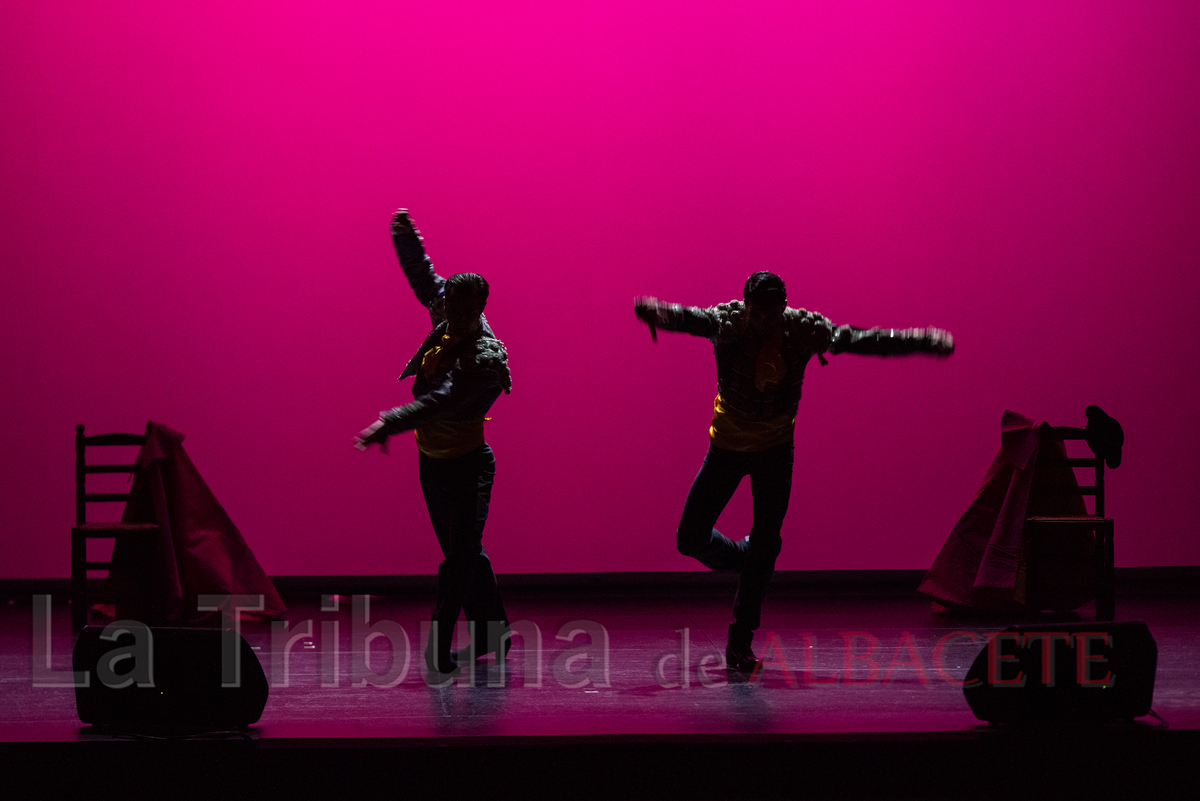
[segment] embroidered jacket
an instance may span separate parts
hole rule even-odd
[[[798,409],[806,364],[815,354],[824,362],[822,354],[849,353],[884,356],[920,353],[947,355],[953,350],[953,341],[949,334],[938,329],[862,329],[849,326],[835,326],[823,315],[803,309],[785,308],[783,338],[779,350],[787,368],[780,382],[767,384],[760,390],[756,384],[756,365],[763,338],[750,329],[744,301],[735,300],[704,309],[660,302],[650,298],[635,301],[635,312],[659,328],[705,337],[713,344],[717,367],[717,390],[722,401],[746,418],[767,420]]]
[[[501,393],[511,392],[511,377],[507,362],[507,353],[502,342],[496,338],[485,317],[481,316],[481,327],[475,334],[446,347],[429,377],[420,367],[426,352],[439,344],[446,331],[443,290],[446,280],[436,272],[424,249],[422,237],[407,218],[398,214],[392,225],[393,242],[402,268],[417,299],[429,309],[433,328],[408,363],[398,380],[414,377],[412,402],[383,412],[380,416],[389,431],[393,433],[422,427],[435,422],[481,420]]]

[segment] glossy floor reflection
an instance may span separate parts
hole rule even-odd
[[[254,648],[272,687],[262,719],[248,730],[253,738],[480,738],[656,736],[731,739],[805,735],[969,733],[988,729],[972,716],[958,685],[988,633],[1018,620],[944,618],[930,615],[927,602],[906,588],[785,585],[772,592],[754,646],[767,665],[756,677],[727,673],[721,665],[732,587],[678,589],[509,589],[505,595],[514,624],[514,648],[505,661],[479,660],[454,679],[427,676],[423,662],[428,600],[420,597],[320,596],[291,598],[285,622],[243,624],[242,633]],[[34,686],[33,628],[43,625],[31,604],[16,600],[0,610],[3,692],[0,696],[0,741],[92,740],[109,734],[79,722],[71,687]],[[1200,692],[1193,670],[1200,654],[1200,596],[1187,590],[1144,588],[1121,597],[1120,618],[1146,620],[1159,648],[1154,710],[1176,729],[1200,729]],[[63,676],[69,668],[72,643],[66,605],[53,603],[50,619],[50,669]]]
[[[1055,723],[1033,726],[986,726],[973,717],[958,684],[988,633],[1012,623],[1050,622],[933,617],[912,583],[814,582],[801,573],[775,582],[754,647],[768,665],[754,680],[719,668],[734,587],[716,580],[609,586],[602,580],[504,587],[517,638],[506,661],[482,660],[457,680],[430,682],[421,659],[431,592],[413,590],[358,597],[318,581],[290,595],[287,620],[243,627],[271,685],[261,720],[242,730],[202,733],[89,726],[80,723],[71,686],[41,686],[70,675],[72,645],[68,608],[59,597],[41,617],[30,594],[0,606],[0,759],[9,782],[29,798],[236,797],[461,797],[693,799],[697,798],[950,799],[1193,797],[1200,775],[1200,690],[1194,670],[1200,656],[1200,595],[1194,582],[1119,584],[1118,615],[1146,621],[1159,647],[1153,708],[1171,728],[1150,717],[1106,724]]]

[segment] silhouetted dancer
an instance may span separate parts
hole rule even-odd
[[[502,659],[508,648],[508,621],[492,567],[481,541],[488,511],[495,470],[494,454],[484,438],[484,416],[501,393],[512,390],[506,351],[483,315],[489,292],[488,282],[475,273],[457,273],[446,279],[438,275],[424,250],[422,238],[404,208],[394,214],[391,225],[393,241],[401,266],[418,300],[429,309],[433,328],[399,378],[414,377],[412,402],[380,413],[380,419],[357,435],[353,443],[361,450],[378,443],[385,451],[388,436],[413,429],[419,451],[419,476],[432,524],[445,558],[438,567],[437,592],[425,661],[430,671],[454,673],[459,660],[494,652]],[[452,634],[461,610],[472,625],[472,644],[452,655]]]
[[[950,333],[934,328],[900,330],[836,326],[820,314],[786,307],[786,289],[781,277],[765,271],[752,274],[744,286],[744,301],[733,301],[705,309],[662,303],[654,298],[635,298],[635,314],[650,325],[652,334],[661,329],[705,337],[713,343],[717,369],[717,388],[708,453],[687,497],[677,533],[678,551],[696,558],[709,569],[738,572],[740,576],[726,647],[727,668],[752,672],[758,664],[751,646],[753,634],[760,624],[761,607],[782,543],[780,532],[790,497],[793,465],[794,428],[806,363],[815,354],[824,365],[824,353],[850,353],[886,356],[920,353],[948,356],[955,349]],[[748,538],[732,542],[713,527],[744,476],[750,477],[753,497],[753,523]]]

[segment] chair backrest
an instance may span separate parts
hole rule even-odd
[[[124,503],[129,499],[130,492],[88,492],[86,478],[89,474],[110,473],[132,474],[137,466],[133,463],[88,463],[88,448],[120,446],[127,448],[131,446],[140,447],[145,443],[146,438],[144,434],[115,433],[85,436],[83,424],[76,425],[76,525],[83,526],[87,521],[87,505],[91,503]]]
[[[1105,489],[1104,474],[1104,459],[1094,453],[1089,457],[1067,457],[1066,462],[1072,468],[1091,468],[1094,472],[1094,483],[1090,484],[1080,483],[1078,489],[1072,489],[1070,493],[1085,496],[1094,496],[1095,516],[1104,517],[1104,493]],[[1065,441],[1080,440],[1086,440],[1087,433],[1085,428],[1051,426],[1046,435],[1049,439]]]

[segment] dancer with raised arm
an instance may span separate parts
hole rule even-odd
[[[922,353],[945,357],[954,351],[953,337],[937,328],[897,329],[837,327],[818,313],[787,307],[785,283],[778,275],[765,271],[752,274],[744,285],[744,298],[704,309],[664,303],[649,297],[635,298],[635,315],[648,324],[654,338],[659,328],[707,338],[714,345],[718,389],[711,426],[709,450],[687,496],[677,534],[678,550],[712,569],[740,573],[726,648],[726,666],[732,670],[750,672],[761,666],[752,649],[753,633],[760,626],[761,606],[782,545],[781,530],[791,494],[795,421],[806,364],[814,354],[824,364],[824,354],[852,353],[886,356]],[[713,527],[744,476],[750,476],[753,499],[753,522],[749,535],[740,541],[730,540]]]
[[[429,309],[433,328],[401,374],[400,381],[413,376],[413,402],[380,413],[380,419],[354,437],[355,446],[363,450],[376,443],[386,450],[388,436],[413,429],[419,452],[419,476],[430,518],[445,559],[439,565],[436,597],[425,660],[429,671],[445,674],[457,672],[461,660],[495,652],[501,660],[508,649],[508,620],[490,561],[481,540],[487,517],[495,470],[494,454],[484,438],[484,417],[499,395],[512,389],[505,347],[495,336],[483,314],[490,290],[487,281],[475,273],[456,273],[447,279],[438,275],[425,252],[422,238],[404,208],[392,217],[391,230],[400,265],[418,301]],[[461,610],[465,614],[473,634],[471,644],[457,653],[451,651],[453,632]]]

